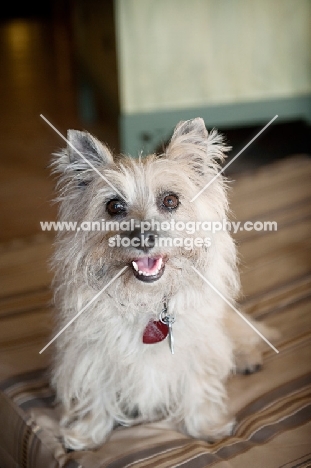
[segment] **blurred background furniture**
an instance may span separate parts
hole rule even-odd
[[[73,5],[74,46],[80,75],[79,98],[81,117],[87,121],[95,119],[98,112],[110,113],[111,117],[119,120],[121,150],[136,156],[143,148],[145,152],[153,151],[169,138],[176,122],[198,116],[203,117],[208,128],[215,126],[219,128],[265,124],[278,113],[280,122],[301,118],[311,123],[311,69],[310,54],[311,32],[311,4],[309,0],[263,0],[259,2],[254,0],[219,1],[215,0],[113,0],[102,2],[95,0],[77,0]]]

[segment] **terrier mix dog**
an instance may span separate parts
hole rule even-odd
[[[64,445],[72,449],[93,448],[104,442],[117,424],[129,425],[165,419],[192,437],[213,440],[232,434],[234,420],[227,410],[226,381],[232,371],[248,373],[257,371],[262,361],[260,348],[262,340],[227,304],[222,297],[234,305],[240,288],[235,245],[228,231],[210,232],[208,245],[202,223],[226,220],[228,207],[225,178],[219,176],[191,203],[192,198],[217,174],[227,148],[216,130],[208,134],[201,118],[178,123],[165,154],[136,159],[124,156],[114,157],[106,146],[88,133],[70,130],[68,134],[69,147],[55,156],[54,169],[60,176],[59,183],[60,221],[75,220],[82,229],[58,232],[53,263],[55,271],[55,300],[58,311],[58,331],[75,318],[57,339],[52,381],[62,408],[61,428]],[[109,229],[88,231],[82,228],[85,222],[111,221]],[[194,232],[172,229],[179,223],[195,222],[198,227]],[[256,328],[269,337],[272,333],[265,325],[256,323]]]

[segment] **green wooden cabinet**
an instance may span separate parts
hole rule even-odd
[[[87,118],[96,118],[96,106],[102,112],[109,113],[119,127],[121,150],[136,156],[142,148],[147,152],[159,147],[169,136],[177,121],[198,116],[203,117],[208,128],[267,123],[274,115],[279,114],[279,120],[302,118],[311,121],[311,62],[310,55],[311,33],[311,0],[186,0],[77,0],[74,4],[74,21],[75,41],[81,79],[81,113]]]

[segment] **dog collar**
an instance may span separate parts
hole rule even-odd
[[[174,354],[174,342],[173,337],[172,326],[175,321],[175,317],[167,312],[168,310],[166,301],[163,301],[163,308],[159,316],[159,320],[150,320],[147,325],[144,331],[143,336],[143,343],[148,344],[153,344],[164,340],[169,335],[169,343],[170,349],[172,354]]]

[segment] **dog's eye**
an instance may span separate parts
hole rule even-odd
[[[112,216],[113,216],[125,213],[126,211],[126,204],[123,200],[117,199],[112,199],[107,203],[106,208],[107,212]]]
[[[175,194],[170,194],[165,196],[162,203],[165,208],[170,209],[175,209],[178,207],[179,203],[179,199],[177,195]]]

